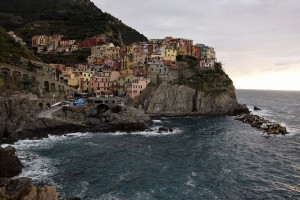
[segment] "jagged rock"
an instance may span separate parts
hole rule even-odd
[[[168,132],[170,130],[166,127],[160,127],[158,131],[158,133]]]
[[[5,148],[0,147],[0,177],[1,177],[9,178],[17,175],[22,172],[22,167],[23,167],[19,159],[15,154],[15,148],[10,146]]]
[[[57,195],[58,196],[55,188],[51,186],[44,186],[42,187],[37,187],[37,198],[35,199],[40,200],[56,200],[58,199]]]
[[[250,114],[250,112],[246,104],[239,104],[235,110],[234,111],[234,115],[249,114]]]
[[[31,197],[36,195],[36,190],[35,192],[33,188],[34,186],[32,180],[28,178],[20,178],[15,180],[9,179],[0,179],[0,187],[5,188],[5,193],[2,193],[1,195],[6,197],[9,199],[34,199]]]
[[[230,86],[225,89],[208,92],[198,91],[188,86],[183,85],[179,85],[163,82],[156,88],[151,86],[147,87],[145,92],[143,92],[140,99],[140,103],[143,104],[146,113],[156,116],[163,115],[169,116],[192,115],[233,115],[238,107],[238,105],[235,94],[235,90],[233,86]]]
[[[171,128],[165,127],[161,127],[158,129],[158,133],[168,132],[172,132],[175,131]]]
[[[268,129],[268,126],[265,124],[263,124],[259,127],[263,129]]]
[[[261,111],[261,109],[256,106],[254,106],[254,110],[257,111]]]
[[[57,200],[58,198],[57,192],[53,186],[43,186],[39,187],[34,185],[32,180],[29,178],[20,178],[15,180],[9,179],[0,179],[0,199],[15,200]]]
[[[238,116],[237,117],[236,115],[235,120],[241,121],[244,123],[250,124],[253,127],[255,127],[267,133],[268,134],[280,134],[284,135],[288,133],[286,127],[284,127],[274,122],[271,122],[263,118],[256,115],[250,114],[243,114]]]

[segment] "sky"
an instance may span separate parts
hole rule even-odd
[[[122,22],[143,34],[148,38],[162,38],[169,36],[184,38],[193,39],[195,43],[201,43],[215,48],[218,61],[221,61],[226,72],[232,79],[237,89],[260,89],[283,90],[300,90],[300,0],[180,0],[92,0],[103,12],[107,12],[121,20]]]

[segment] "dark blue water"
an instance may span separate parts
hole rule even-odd
[[[299,112],[300,92],[237,91],[239,101],[250,106],[256,105],[264,110],[260,114],[271,120],[286,124],[291,132],[288,136],[278,136],[267,139],[263,137],[262,133],[241,122],[235,121],[230,117],[166,118],[154,121],[152,125],[156,131],[159,126],[175,127],[175,132],[161,135],[154,131],[129,134],[124,133],[106,134],[87,134],[78,133],[60,137],[51,137],[42,141],[22,141],[15,145],[25,165],[25,169],[21,176],[28,176],[57,186],[60,196],[77,196],[83,199],[300,199],[300,145]]]

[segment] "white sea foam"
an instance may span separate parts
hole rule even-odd
[[[57,187],[61,187],[55,183],[51,177],[57,173],[57,170],[55,166],[58,162],[58,160],[52,159],[39,155],[36,151],[44,149],[49,149],[58,142],[69,140],[76,138],[80,138],[91,137],[91,133],[72,133],[67,135],[57,136],[51,135],[47,138],[40,140],[21,140],[17,142],[12,146],[16,148],[16,153],[19,158],[24,166],[22,173],[17,177],[27,177],[31,178],[35,181],[43,182],[48,183]],[[4,146],[9,146],[7,145],[1,145]]]
[[[78,193],[78,198],[79,196],[82,200],[83,199],[85,195],[87,190],[88,190],[89,183],[84,181],[85,182],[81,182],[80,184],[81,186],[81,190],[79,194]]]
[[[1,147],[3,148],[5,148],[11,145],[9,144],[2,144]]]
[[[158,131],[159,127],[152,127],[150,131],[143,131],[127,133],[125,132],[105,133],[107,134],[116,136],[129,135],[138,135],[148,137],[152,137],[156,136],[160,137],[161,136],[174,135],[178,134],[182,132],[183,131],[177,128],[173,129],[173,132],[167,131],[169,132],[165,132],[159,133]]]
[[[162,123],[162,121],[160,120],[152,120],[153,123]]]
[[[193,179],[189,176],[188,177],[188,181],[185,183],[186,185],[191,187],[194,188],[196,187],[196,184]]]

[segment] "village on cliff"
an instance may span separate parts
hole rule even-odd
[[[197,67],[201,70],[210,70],[214,69],[216,58],[216,54],[214,48],[201,44],[194,44],[193,40],[180,38],[166,37],[163,39],[152,39],[147,42],[134,43],[130,45],[120,47],[106,41],[106,37],[102,35],[91,37],[79,42],[72,40],[65,40],[62,35],[54,35],[50,36],[42,35],[37,35],[32,38],[32,46],[38,54],[46,54],[50,55],[59,54],[71,54],[75,51],[82,49],[91,49],[91,54],[87,59],[87,63],[70,66],[62,64],[50,64],[53,70],[57,72],[56,79],[76,89],[78,93],[87,93],[97,97],[118,96],[126,96],[132,98],[139,96],[149,83],[155,83],[158,81],[174,81],[178,79],[178,70],[176,62],[179,58],[193,58],[197,60]],[[17,41],[24,45],[23,41],[12,33],[10,33]]]

